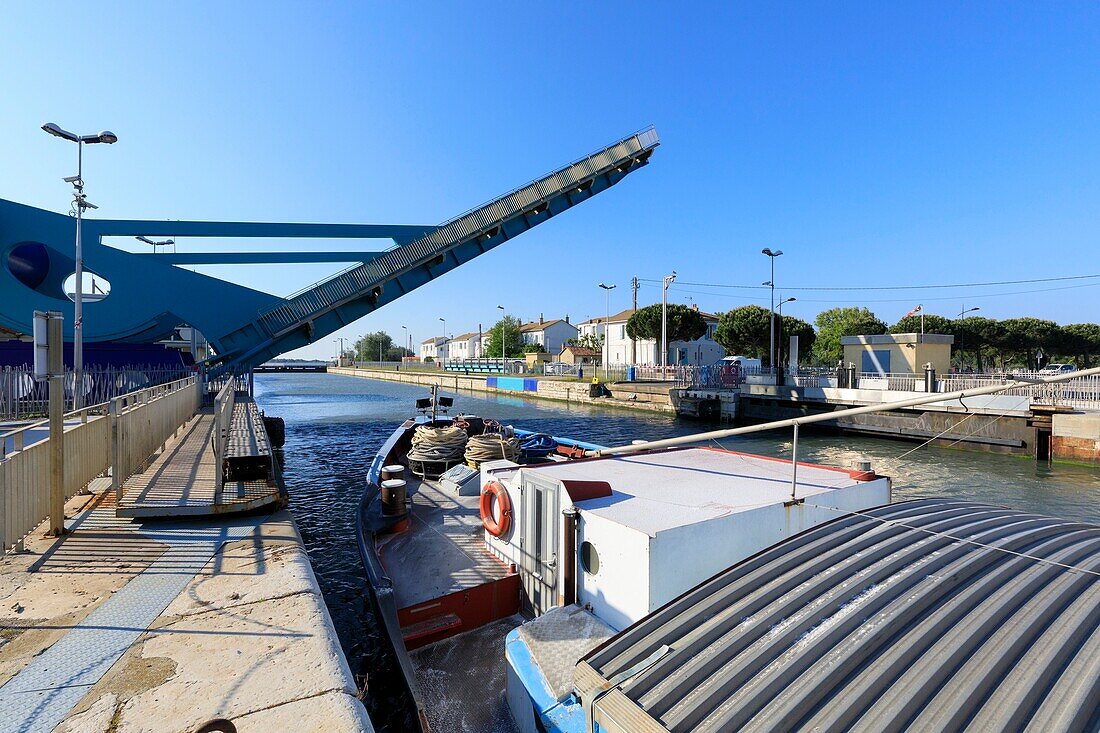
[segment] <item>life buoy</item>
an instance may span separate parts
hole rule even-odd
[[[499,481],[491,481],[484,485],[480,500],[480,514],[484,528],[493,536],[500,537],[508,532],[511,526],[512,508],[509,496],[504,486]],[[494,496],[499,507],[500,521],[494,517],[492,506]]]

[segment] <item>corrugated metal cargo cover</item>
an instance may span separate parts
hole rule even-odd
[[[594,718],[606,731],[741,731],[1096,731],[1100,722],[1100,527],[954,500],[918,500],[879,507],[813,528],[735,565],[618,634],[579,663],[576,677],[579,694],[588,703],[618,675],[634,675],[595,701]]]

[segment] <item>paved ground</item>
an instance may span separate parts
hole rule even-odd
[[[371,731],[370,722],[360,701],[293,520],[287,512],[252,518],[210,518],[199,522],[145,523],[116,518],[110,495],[78,496],[66,507],[72,533],[60,540],[43,537],[40,529],[27,540],[27,553],[0,557],[0,731],[56,731],[68,733],[189,732],[216,718],[230,719],[239,733],[278,731]]]

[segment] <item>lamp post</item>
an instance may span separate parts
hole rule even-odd
[[[95,135],[77,135],[67,131],[52,123],[46,123],[41,129],[57,137],[77,143],[78,147],[78,174],[74,177],[66,177],[65,181],[72,184],[74,189],[74,207],[76,211],[75,258],[75,284],[73,340],[74,344],[73,358],[74,368],[74,409],[81,409],[83,400],[82,309],[83,302],[82,293],[83,262],[82,255],[82,213],[89,208],[98,208],[87,200],[82,179],[82,152],[83,144],[95,144],[99,143],[112,144],[118,141],[117,135],[107,130]]]
[[[667,340],[667,291],[669,287],[676,279],[676,270],[669,275],[665,276],[662,281],[662,316],[661,339],[661,361],[662,371],[661,375],[663,379],[666,375],[668,347]],[[605,335],[607,330],[607,324],[605,324]]]
[[[502,355],[502,370],[503,372],[506,357],[505,354],[505,347],[506,323],[505,318],[506,316],[504,306],[498,304],[497,308],[502,312],[501,321]]]
[[[960,363],[965,357],[965,327],[960,336]],[[968,309],[963,306],[963,310],[959,313],[958,318],[964,321],[966,314],[972,312],[980,310],[980,307],[973,307]],[[980,368],[980,363],[975,365]],[[979,355],[978,361],[980,361],[980,352]]]
[[[782,308],[785,303],[796,301],[796,297],[789,297],[779,302],[776,307],[778,311],[780,322],[780,327],[782,327]],[[781,352],[782,348],[780,343],[778,351]]]
[[[411,352],[411,344],[407,326],[405,325],[400,326],[404,331],[404,340],[407,350]]]
[[[769,248],[764,248],[761,253],[768,256],[770,261],[771,274],[771,278],[768,283],[771,291],[771,306],[772,310],[770,320],[770,336],[769,359],[769,365],[775,375],[775,283],[774,271],[775,263],[775,258],[783,254],[782,250],[776,250],[774,251]]]
[[[444,317],[437,318],[443,323],[443,337],[444,347],[446,347],[447,343],[446,321]],[[446,363],[446,359],[449,348],[444,351],[443,363],[445,368]],[[438,346],[437,348],[437,356],[438,354]]]
[[[604,346],[604,361],[605,381],[609,378],[609,318],[609,310],[610,292],[617,287],[615,284],[607,284],[600,282],[599,287],[605,290],[605,297]]]

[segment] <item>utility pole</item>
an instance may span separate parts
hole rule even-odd
[[[48,380],[48,411],[50,467],[49,498],[50,536],[59,536],[65,533],[64,520],[64,373],[62,339],[63,314],[58,311],[35,311],[33,324],[34,342],[34,375],[37,380]]]
[[[632,277],[632,314],[637,311],[638,305],[637,297],[639,284],[637,276]],[[637,346],[635,338],[631,338],[631,365],[637,365]]]

